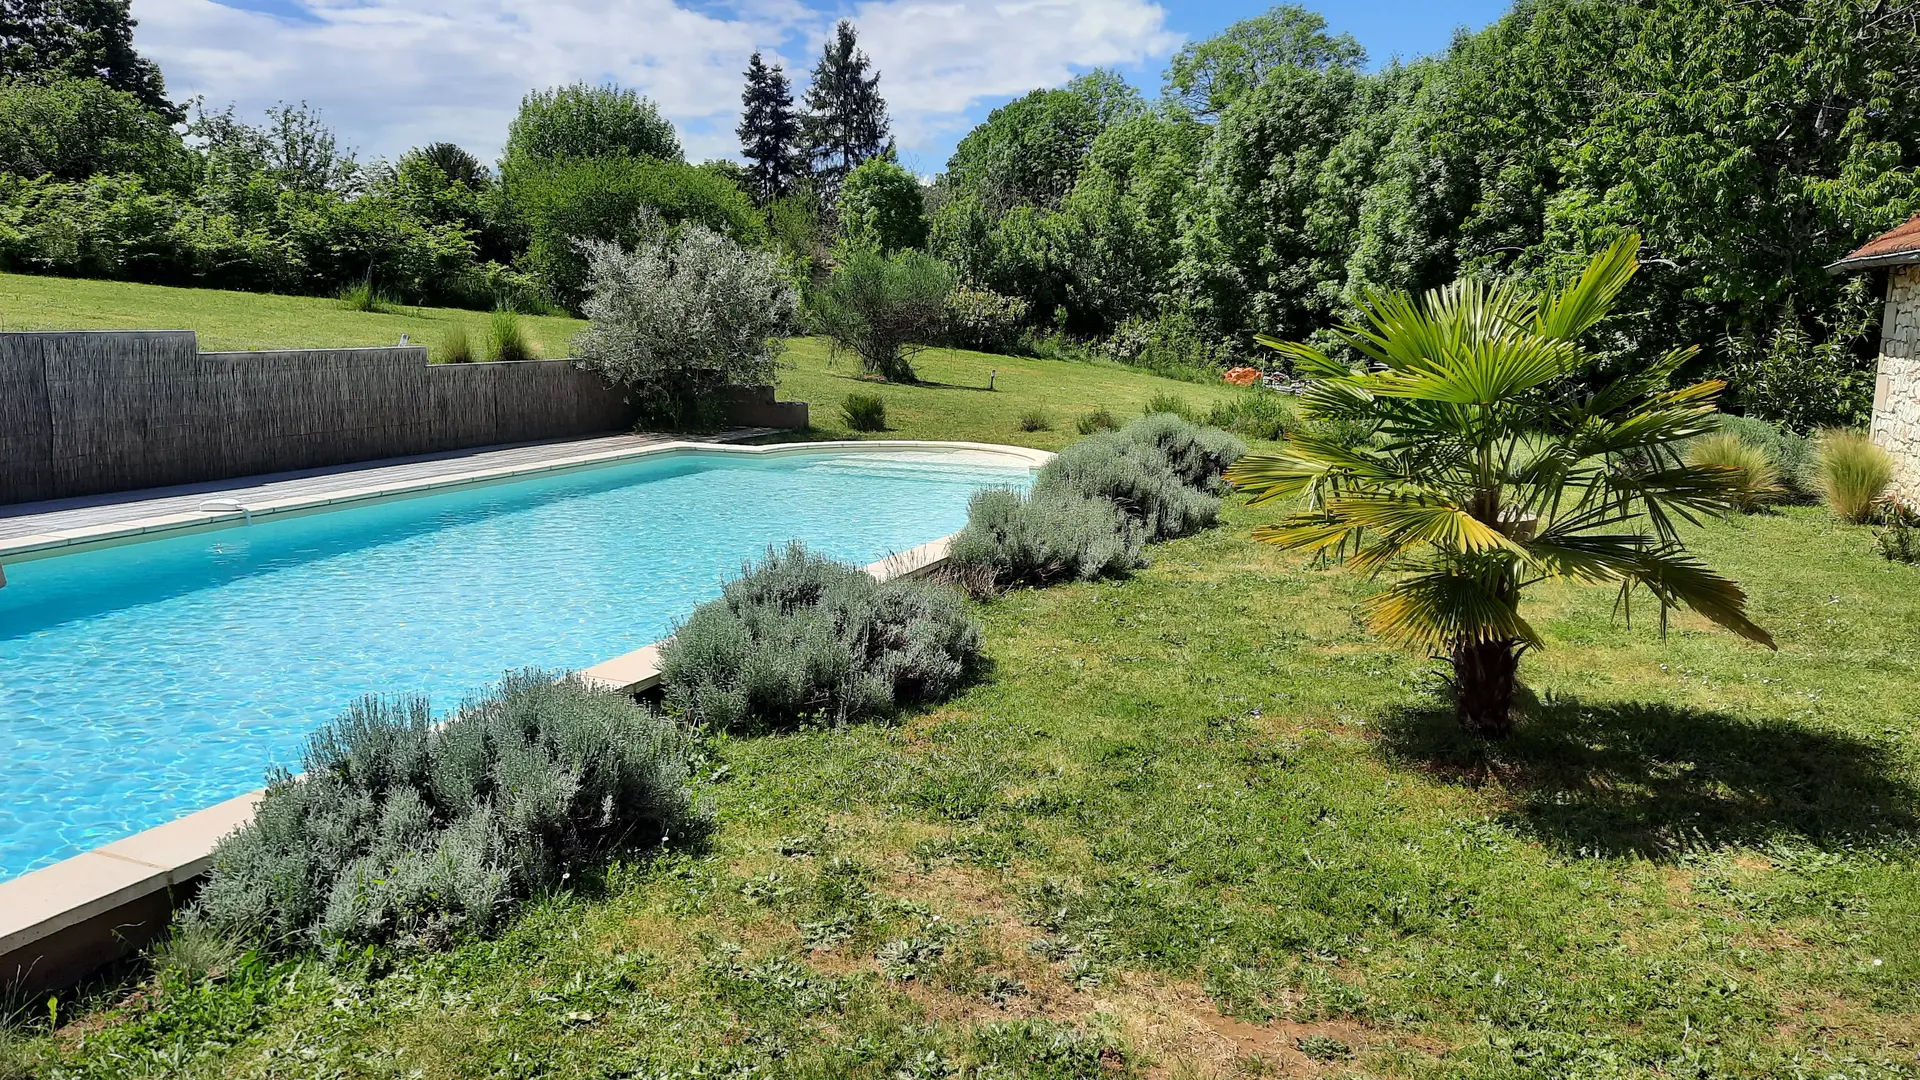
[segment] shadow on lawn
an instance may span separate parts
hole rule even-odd
[[[1382,750],[1397,760],[1473,786],[1494,780],[1510,793],[1518,817],[1542,840],[1568,854],[1605,856],[1633,854],[1656,858],[1792,836],[1827,845],[1892,838],[1920,831],[1920,792],[1887,747],[1842,733],[1817,730],[1781,720],[1752,721],[1726,714],[1653,703],[1591,703],[1561,697],[1533,705],[1508,742],[1488,745],[1458,732],[1450,708],[1407,708],[1381,723]]]

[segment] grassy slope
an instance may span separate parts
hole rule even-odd
[[[779,386],[782,398],[810,401],[817,438],[941,438],[1022,443],[1056,449],[1071,437],[1076,418],[1101,406],[1129,418],[1157,393],[1172,393],[1200,407],[1226,395],[1225,389],[1174,382],[1113,368],[944,350],[922,353],[913,361],[925,385],[901,387],[872,384],[858,378],[859,365],[853,357],[834,358],[825,340],[803,338],[790,344]],[[196,329],[202,348],[210,351],[392,345],[404,334],[433,350],[454,321],[465,323],[475,349],[485,347],[488,314],[454,309],[406,308],[391,314],[348,311],[334,300],[0,274],[0,329]],[[854,391],[880,394],[888,401],[891,432],[865,434],[845,430],[839,404]],[[523,317],[521,322],[539,356],[567,356],[571,339],[586,323],[567,318]],[[1056,420],[1053,431],[1022,433],[1016,424],[1020,413],[1038,406]],[[998,370],[997,393],[986,392],[990,372]]]
[[[114,282],[0,274],[0,330],[98,329],[186,329],[198,331],[200,348],[210,351],[395,345],[403,333],[432,350],[442,339],[452,321],[465,323],[475,349],[485,347],[489,314],[455,309],[403,307],[387,314],[347,311],[332,299],[153,286]],[[574,319],[525,316],[520,321],[538,356],[565,356],[572,336],[586,324]]]
[[[844,353],[836,358],[824,338],[791,341],[778,387],[781,398],[809,401],[816,438],[928,438],[1007,443],[1057,449],[1077,437],[1076,419],[1103,407],[1123,422],[1141,414],[1144,405],[1155,396],[1172,395],[1200,409],[1235,392],[1229,388],[1176,382],[1115,367],[947,350],[929,350],[912,358],[921,385],[898,386],[860,379],[858,359]],[[889,430],[875,434],[846,430],[840,406],[849,393],[877,394],[886,400]],[[1020,429],[1021,414],[1037,409],[1053,421],[1050,430],[1027,432]],[[995,392],[986,391],[992,374]]]
[[[28,1069],[76,1076],[655,1076],[936,1077],[953,1061],[1023,1077],[1164,1076],[1914,1076],[1920,1028],[1920,857],[1914,808],[1920,795],[1920,568],[1883,563],[1868,532],[1804,508],[1703,528],[1698,551],[1748,584],[1782,651],[1768,654],[1682,616],[1663,643],[1651,619],[1621,624],[1604,589],[1544,589],[1531,612],[1551,643],[1526,666],[1539,702],[1513,743],[1484,752],[1451,736],[1429,666],[1372,642],[1352,617],[1365,583],[1250,543],[1250,530],[1273,512],[1232,506],[1222,530],[1156,549],[1154,565],[1131,580],[1018,594],[984,608],[993,675],[950,705],[897,723],[717,742],[702,777],[722,819],[711,849],[625,866],[536,905],[505,937],[422,958],[231,967],[215,982],[169,981],[10,1051]],[[1007,425],[1038,396],[1063,414],[1102,399],[1117,411],[1162,387],[1129,373],[958,355],[925,357],[926,378],[961,385],[999,364],[1004,393],[889,387],[900,435],[1063,441],[1059,431],[1017,437]],[[819,402],[852,385],[803,342],[788,383]]]

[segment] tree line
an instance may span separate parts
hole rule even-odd
[[[169,98],[159,68],[134,49],[129,0],[0,0],[0,269],[169,284],[326,295],[365,287],[395,301],[577,311],[587,297],[584,239],[633,244],[644,221],[697,222],[744,245],[792,252],[796,266],[814,256],[818,199],[786,198],[804,176],[808,192],[834,190],[853,166],[892,150],[884,101],[852,24],[842,24],[824,51],[802,110],[776,138],[797,149],[782,173],[757,180],[732,161],[689,163],[676,130],[652,101],[622,86],[577,84],[528,93],[509,127],[503,155],[490,166],[451,142],[417,147],[391,162],[362,162],[306,104],[278,104],[258,120]]]
[[[1431,57],[1367,70],[1364,49],[1301,7],[1279,7],[1176,54],[1156,102],[1098,75],[1011,102],[965,138],[931,194],[931,250],[986,287],[1028,300],[1033,312],[1122,355],[1252,356],[1251,334],[1328,343],[1373,289],[1427,290],[1462,276],[1562,281],[1624,234],[1644,236],[1646,268],[1622,299],[1604,351],[1614,366],[1644,367],[1675,346],[1703,347],[1689,373],[1730,376],[1735,407],[1801,428],[1862,420],[1870,399],[1872,331],[1880,298],[1871,279],[1831,277],[1824,266],[1920,209],[1920,4],[1884,0],[1520,0],[1502,19]]]

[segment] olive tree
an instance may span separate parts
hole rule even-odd
[[[647,211],[639,224],[642,239],[630,250],[608,241],[584,240],[577,244],[587,263],[587,298],[582,309],[592,324],[574,339],[575,354],[610,380],[629,389],[646,414],[665,419],[685,419],[721,389],[772,385],[777,361],[797,309],[797,292],[772,253],[746,248],[722,234],[694,222],[671,231],[657,215]]]

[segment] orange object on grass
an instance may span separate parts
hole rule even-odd
[[[1225,381],[1234,385],[1244,387],[1250,387],[1261,380],[1262,374],[1259,370],[1251,367],[1242,366],[1229,369],[1224,375]]]

